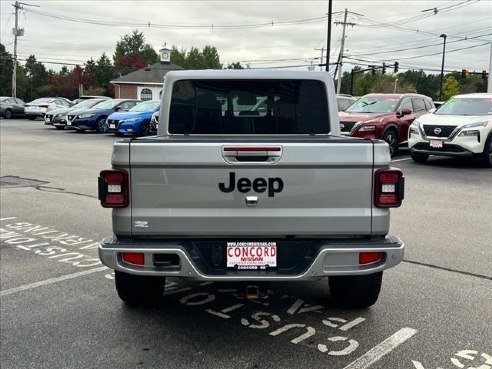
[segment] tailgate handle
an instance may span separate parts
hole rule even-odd
[[[261,163],[270,164],[278,162],[282,155],[282,146],[222,146],[222,155],[225,161],[229,163]]]

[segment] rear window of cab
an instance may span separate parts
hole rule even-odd
[[[174,83],[172,92],[168,130],[170,134],[208,134],[212,135],[229,134],[234,135],[275,134],[329,134],[329,123],[326,90],[323,82],[312,80],[181,80]]]

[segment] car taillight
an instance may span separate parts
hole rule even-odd
[[[39,105],[40,108],[47,108],[50,106],[48,105]]]
[[[128,206],[128,173],[124,170],[102,170],[98,179],[98,189],[99,199],[103,207],[110,208],[122,208]]]
[[[397,207],[401,206],[402,201],[404,198],[404,177],[402,171],[396,168],[391,168],[387,169],[376,170],[374,184],[374,201],[376,207],[384,208]]]

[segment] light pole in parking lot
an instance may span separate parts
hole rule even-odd
[[[442,34],[439,36],[443,38],[443,47],[442,62],[441,71],[440,82],[439,97],[439,101],[442,101],[442,96],[443,78],[444,68],[445,56],[446,40],[447,36],[446,34]]]

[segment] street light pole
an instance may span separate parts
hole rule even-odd
[[[439,101],[442,101],[442,94],[443,82],[444,66],[445,58],[446,40],[447,36],[446,34],[442,34],[439,36],[443,38],[443,47],[442,62],[441,71],[440,82],[439,97]]]

